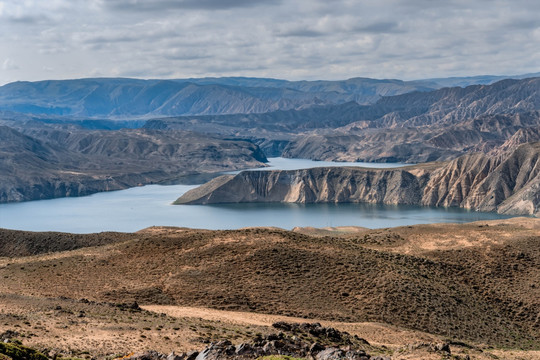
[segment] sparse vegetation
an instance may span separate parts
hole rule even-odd
[[[20,344],[14,343],[0,343],[0,354],[2,354],[13,360],[48,360],[46,356],[34,349],[26,347]]]
[[[403,354],[412,354],[427,348],[406,347],[411,342],[448,342],[457,355],[501,352],[506,355],[513,349],[540,350],[535,319],[539,309],[540,287],[534,285],[540,276],[539,222],[534,219],[515,219],[486,224],[444,225],[423,225],[382,230],[338,231],[339,236],[314,236],[274,229],[249,229],[230,231],[215,231],[157,228],[134,234],[124,234],[103,245],[72,250],[71,244],[46,238],[41,233],[24,233],[24,242],[41,249],[52,248],[58,252],[46,254],[39,250],[35,256],[0,258],[0,323],[3,329],[16,329],[25,345],[41,350],[44,343],[55,343],[60,352],[58,357],[98,357],[150,348],[160,351],[191,351],[227,339],[235,344],[265,338],[272,330],[263,320],[246,316],[244,312],[296,317],[329,321],[337,328],[377,343],[384,343],[383,336],[399,336],[392,344],[401,344]],[[174,316],[174,305],[191,306],[195,309],[221,309],[230,319],[213,313],[189,316]],[[295,336],[308,343],[327,344],[325,338],[299,331]],[[390,354],[401,347],[393,345],[388,348],[371,349],[372,354]],[[352,325],[367,322],[390,324],[397,328],[386,325]]]

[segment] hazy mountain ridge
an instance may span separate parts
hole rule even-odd
[[[332,132],[308,134],[291,139],[283,149],[283,156],[290,157],[310,158],[318,160],[339,161],[396,162],[417,163],[429,161],[446,161],[470,152],[481,152],[493,154],[511,150],[524,143],[538,141],[540,137],[534,135],[540,127],[540,111],[499,115],[485,115],[455,124],[441,124],[419,127],[373,128],[358,128],[356,123],[347,125]]]
[[[317,134],[307,134],[292,141],[284,150],[284,155],[288,157],[305,157],[320,160],[355,161],[398,161],[405,162],[444,161],[465,153],[477,151],[488,152],[493,151],[521,129],[540,127],[540,78],[520,80],[506,80],[487,86],[472,86],[465,88],[448,88],[426,93],[411,93],[382,99],[363,112],[389,111],[377,119],[370,118],[351,123],[333,132]]]
[[[135,117],[144,117],[165,115],[264,112],[283,108],[295,108],[322,102],[314,96],[302,96],[297,92],[285,89],[269,88],[256,92],[251,89],[214,85],[200,85],[170,81],[149,81],[148,83],[138,80],[133,83],[127,81],[97,80],[51,81],[32,83],[19,82],[6,85],[0,88],[0,108],[17,112],[66,116],[108,117],[112,118]]]
[[[202,78],[159,80],[147,80],[123,78],[94,78],[67,80],[51,80],[32,82],[21,81],[7,84],[0,88],[0,109],[24,113],[64,116],[101,117],[113,118],[140,117],[146,118],[160,116],[215,114],[260,113],[278,110],[296,109],[319,104],[339,104],[351,101],[366,105],[375,103],[382,97],[402,94],[417,91],[429,91],[448,86],[461,86],[475,84],[488,84],[506,77],[485,76],[466,78],[432,79],[409,81],[386,79],[354,78],[345,80],[291,81],[275,79],[231,77],[227,78]]]
[[[414,93],[382,98],[376,105],[392,110],[382,118],[377,120],[379,127],[394,127],[421,126],[435,124],[453,124],[481,116],[500,114],[512,114],[540,110],[540,77],[520,80],[503,80],[490,85],[476,85],[463,88],[456,87],[437,90],[426,94]]]
[[[317,168],[304,170],[252,172],[242,172],[238,175],[218,178],[196,189],[189,191],[177,200],[176,204],[200,204],[246,202],[291,202],[306,203],[329,202],[361,202],[387,204],[407,204],[437,206],[454,206],[483,211],[497,211],[501,213],[536,215],[540,212],[540,143],[524,144],[506,156],[490,157],[481,153],[466,155],[446,163],[420,165],[394,169],[336,168]]]
[[[164,80],[113,79],[54,80],[34,82],[15,82],[0,87],[0,109],[26,113],[66,116],[78,116],[120,118],[125,117],[147,117],[204,114],[261,113],[278,110],[296,109],[319,104],[337,104],[353,101],[366,104],[374,102],[382,96],[400,94],[411,91],[428,91],[432,88],[396,80],[354,79],[330,82],[285,82],[261,79],[247,83],[251,86],[239,85],[247,82],[213,79]]]

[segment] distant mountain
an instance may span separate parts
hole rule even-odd
[[[465,77],[434,78],[412,81],[413,83],[417,83],[423,85],[423,86],[439,88],[446,87],[466,87],[472,85],[489,85],[502,80],[507,79],[523,79],[535,77],[540,77],[540,72],[535,73],[531,73],[518,75],[504,76],[485,75]]]
[[[398,127],[421,126],[436,124],[453,124],[484,115],[505,114],[512,114],[529,111],[540,110],[540,78],[530,78],[521,80],[503,80],[490,85],[475,85],[464,88],[457,87],[451,88],[445,88],[427,93],[418,93],[418,92],[383,98],[374,105],[385,110],[387,115],[377,120],[377,127]]]
[[[472,84],[489,84],[503,77],[491,76],[464,78],[433,79],[410,81],[391,79],[352,78],[347,80],[327,81],[291,81],[275,79],[238,77],[159,80],[149,80],[118,78],[94,78],[70,80],[52,80],[33,82],[15,82],[0,87],[0,111],[10,111],[22,113],[68,117],[84,117],[109,119],[146,118],[165,116],[263,113],[280,110],[301,109],[315,105],[335,105],[353,101],[363,105],[373,104],[382,97],[392,96],[414,92],[425,92],[448,86],[460,86]]]
[[[66,116],[116,118],[162,116],[189,114],[209,114],[266,112],[271,110],[297,108],[322,103],[315,95],[302,93],[296,90],[276,88],[253,88],[218,85],[199,85],[188,82],[126,79],[84,79],[80,80],[29,82],[16,82],[0,87],[0,109],[25,113]]]
[[[320,160],[406,162],[420,162],[452,159],[467,152],[476,151],[488,152],[500,146],[520,129],[540,127],[540,77],[520,80],[504,80],[491,85],[476,85],[463,88],[445,88],[429,92],[414,92],[401,95],[384,97],[372,105],[362,105],[352,102],[336,105],[321,105],[299,110],[276,111],[263,114],[245,114],[181,117],[150,120],[145,124],[145,128],[190,130],[207,133],[216,133],[250,138],[262,147],[269,156],[280,156]]]
[[[373,112],[380,110],[360,105],[354,101],[338,105],[318,105],[299,110],[281,110],[259,114],[208,115],[172,117],[148,120],[144,126],[145,128],[160,129],[175,129],[222,133],[223,134],[245,134],[256,133],[260,131],[271,132],[297,133],[308,130],[319,129],[332,129],[352,123],[366,116],[374,118],[385,115],[383,111]]]
[[[413,163],[450,160],[471,152],[505,156],[523,144],[538,139],[540,132],[540,78],[498,81],[490,85],[476,85],[432,90],[397,80],[352,79],[344,81],[289,82],[271,79],[225,78],[187,81],[176,80],[94,79],[11,83],[0,88],[0,125],[8,125],[0,130],[0,201],[17,201],[42,198],[79,195],[155,182],[175,181],[188,174],[211,172],[257,166],[268,156],[332,160]],[[375,103],[362,105],[349,99],[360,96],[368,102],[380,97]],[[143,129],[118,129],[138,125],[150,115],[155,118],[146,122]],[[208,114],[182,116],[176,114]]]
[[[540,72],[517,75],[485,75],[462,77],[434,78],[406,81],[391,79],[352,78],[345,80],[334,80],[294,81],[266,78],[234,77],[212,78],[192,78],[177,81],[186,81],[199,84],[216,84],[237,86],[258,87],[285,87],[305,91],[320,91],[323,89],[334,88],[336,91],[341,92],[360,94],[369,86],[383,85],[387,84],[397,86],[407,85],[413,87],[416,85],[430,89],[437,89],[447,87],[466,87],[472,85],[489,85],[505,79],[522,79],[536,77],[540,77]],[[379,90],[378,95],[387,96],[396,95],[392,92],[384,93]]]
[[[231,77],[226,78],[216,78],[186,79],[186,81],[192,82],[198,84],[216,84],[233,86],[252,87],[263,87],[288,88],[306,93],[317,94],[322,99],[336,103],[354,101],[360,104],[372,104],[383,96],[390,96],[415,91],[428,91],[442,87],[434,83],[428,86],[419,81],[410,81],[410,82],[394,79],[375,79],[358,77],[345,80],[335,80],[293,81],[259,78]]]
[[[333,105],[320,105],[306,109],[270,112],[263,114],[234,114],[222,116],[201,116],[168,118],[148,121],[147,127],[153,127],[158,121],[162,127],[167,126],[174,127],[206,124],[229,126],[239,131],[251,128],[262,128],[268,130],[299,130],[325,128],[336,128],[349,125],[349,129],[378,128],[394,128],[417,127],[431,125],[453,125],[481,116],[501,114],[514,114],[540,110],[540,77],[521,80],[504,80],[491,85],[476,85],[463,88],[458,87],[441,89],[428,92],[414,92],[393,96],[385,96],[372,105],[360,105],[355,102]]]
[[[410,84],[397,80],[354,79],[334,82],[288,82],[266,79],[226,79],[154,80],[122,79],[90,79],[29,82],[15,82],[0,87],[0,110],[23,113],[78,117],[127,118],[133,117],[137,118],[182,115],[260,113],[279,110],[298,109],[321,104],[339,104],[351,101],[362,103],[372,103],[382,96],[400,94],[412,91],[427,91],[432,89],[421,85]]]

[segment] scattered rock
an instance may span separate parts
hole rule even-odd
[[[318,353],[315,358],[317,360],[340,360],[345,358],[345,353],[343,350],[336,348],[328,348]]]
[[[173,351],[167,356],[166,360],[181,360],[185,359],[186,355],[185,353],[175,354],[175,352]]]
[[[314,342],[310,347],[309,351],[311,355],[312,354],[316,354],[324,350],[326,348],[320,344],[316,342]]]
[[[439,343],[435,344],[432,344],[430,347],[432,351],[438,352],[442,352],[451,353],[449,343]]]
[[[12,340],[13,339],[14,339],[21,335],[16,331],[10,330],[8,330],[0,334],[0,341],[6,343]]]
[[[165,355],[152,350],[151,350],[149,351],[148,351],[137,353],[128,358],[130,360],[165,360],[167,357]]]
[[[250,344],[246,343],[242,343],[236,347],[236,351],[235,351],[237,355],[244,355],[253,353],[253,349]]]

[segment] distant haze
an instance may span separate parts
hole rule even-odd
[[[6,0],[0,2],[0,84],[21,80],[57,79],[95,77],[178,78],[214,76],[249,76],[291,79],[344,79],[354,77],[413,79],[486,74],[509,75],[539,72],[540,59],[540,2],[528,0],[431,1],[427,0],[332,1],[306,0],[289,1],[281,0],[50,0]]]

